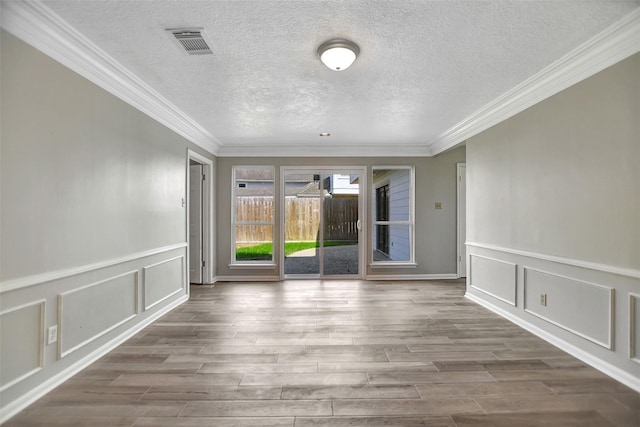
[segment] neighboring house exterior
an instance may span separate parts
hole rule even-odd
[[[373,175],[374,179],[373,186],[374,190],[373,217],[375,221],[384,221],[390,223],[377,225],[374,229],[373,242],[375,242],[375,249],[378,254],[392,261],[407,261],[411,259],[410,225],[396,223],[410,221],[412,213],[410,202],[410,174],[408,170],[396,170],[390,169]]]

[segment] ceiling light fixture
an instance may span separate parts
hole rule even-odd
[[[332,39],[319,46],[317,54],[322,63],[332,70],[337,71],[343,71],[353,64],[360,52],[358,45],[351,41],[344,39]]]

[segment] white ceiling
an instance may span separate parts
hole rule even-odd
[[[256,154],[318,154],[412,152],[434,153],[432,145],[474,113],[640,7],[640,1],[366,1],[299,1],[109,0],[47,0],[42,3],[211,134],[219,145],[219,155]],[[318,45],[336,36],[349,39],[360,45],[361,55],[348,70],[333,73],[315,58]],[[203,27],[214,55],[188,56],[164,30],[178,27]],[[319,138],[319,132],[331,132],[330,138]]]

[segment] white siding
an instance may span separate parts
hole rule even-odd
[[[390,198],[390,221],[410,221],[410,170],[397,170],[392,173],[389,178]],[[390,244],[389,253],[391,260],[398,261],[406,261],[410,260],[410,226],[406,225],[392,225],[390,228]]]

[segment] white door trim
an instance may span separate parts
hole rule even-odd
[[[185,221],[186,225],[186,237],[187,245],[189,242],[189,196],[190,182],[189,165],[191,160],[195,161],[203,166],[202,170],[204,177],[202,192],[202,205],[203,209],[202,216],[202,257],[205,263],[202,272],[202,284],[214,282],[215,267],[214,254],[215,231],[213,213],[215,212],[214,208],[213,187],[213,160],[206,157],[190,149],[187,149],[186,169],[186,201],[185,199],[186,211]],[[187,277],[187,284],[189,278]]]
[[[367,258],[368,214],[366,210],[368,189],[367,184],[367,166],[287,166],[285,167],[280,167],[280,198],[279,202],[280,210],[279,221],[280,233],[278,233],[279,239],[279,264],[280,280],[285,280],[284,264],[285,256],[284,252],[285,232],[285,174],[305,171],[303,172],[317,172],[321,174],[333,173],[356,172],[360,173],[360,192],[358,198],[359,217],[361,225],[358,237],[359,246],[358,253],[358,260],[359,266],[357,276],[348,276],[351,279],[362,279],[366,276],[367,266],[366,262]],[[346,276],[323,276],[322,279],[344,279]],[[293,275],[289,278],[296,278]]]
[[[456,257],[457,274],[458,278],[465,277],[467,276],[467,254],[465,240],[466,242],[466,163],[456,163],[457,171],[456,177],[457,188],[457,204],[456,208],[457,214],[457,259]],[[465,177],[463,180],[463,172]]]
[[[189,227],[188,259],[189,279],[189,283],[199,284],[203,284],[203,269],[204,265],[202,237],[204,233],[202,229],[203,220],[202,216],[203,210],[203,185],[205,181],[203,179],[203,165],[195,162],[190,162],[189,169],[190,169],[189,180],[188,205]]]

